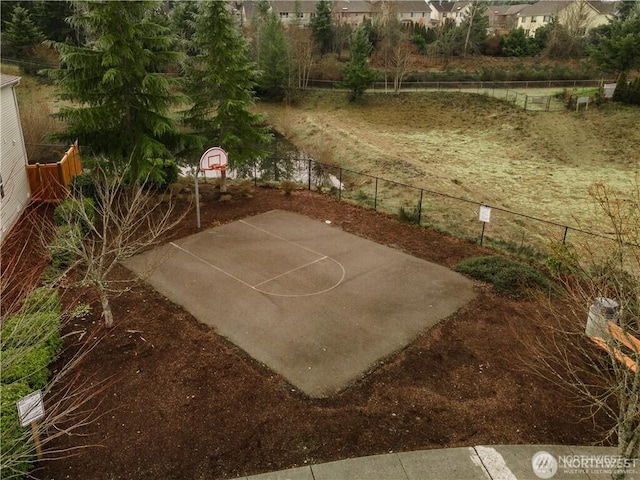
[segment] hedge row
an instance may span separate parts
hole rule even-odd
[[[0,327],[0,347],[1,351],[0,380],[0,463],[2,467],[2,478],[21,477],[27,473],[32,463],[34,450],[29,430],[20,426],[16,402],[21,398],[38,389],[44,388],[50,376],[49,365],[56,360],[62,350],[61,325],[61,307],[57,291],[47,287],[41,287],[32,291],[27,297],[19,313],[5,319]]]

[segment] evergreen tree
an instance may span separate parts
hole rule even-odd
[[[462,52],[465,56],[470,53],[477,54],[482,52],[487,39],[487,29],[489,25],[489,20],[485,13],[487,9],[487,4],[478,0],[474,0],[469,5],[468,10],[463,19],[459,28],[465,33],[465,39]]]
[[[259,76],[257,89],[260,95],[271,100],[281,100],[287,97],[290,91],[291,63],[290,46],[282,23],[274,13],[270,12],[259,27],[258,33],[259,41],[257,47]]]
[[[191,41],[195,28],[195,20],[198,13],[198,3],[190,1],[181,1],[175,3],[169,14],[169,18],[171,27],[178,37],[178,46],[180,50],[191,56],[197,53]]]
[[[6,23],[2,36],[2,42],[3,56],[14,57],[21,59],[25,58],[33,47],[45,40],[44,36],[34,23],[28,10],[18,5],[13,10],[10,21]]]
[[[201,4],[194,27],[191,46],[198,54],[186,65],[187,92],[194,105],[186,112],[186,123],[194,128],[195,132],[205,138],[208,146],[219,145],[228,152],[230,164],[236,166],[264,153],[263,146],[269,142],[271,138],[267,130],[259,125],[262,121],[261,115],[248,111],[254,105],[254,93],[256,72],[254,64],[250,61],[248,44],[235,24],[235,20],[223,2],[207,2]]]
[[[327,0],[320,0],[316,6],[316,14],[310,24],[314,37],[320,49],[321,54],[325,54],[331,51],[334,40],[334,29],[331,16],[332,14],[331,3]]]
[[[102,154],[115,165],[125,166],[130,164],[130,175],[137,177],[148,171],[158,158],[170,158],[175,150],[190,139],[186,136],[179,134],[177,124],[169,115],[169,108],[181,99],[174,92],[176,82],[160,72],[167,64],[178,60],[178,54],[172,50],[173,38],[167,29],[152,21],[154,9],[160,4],[151,0],[132,2],[111,1],[95,2],[78,2],[70,23],[90,39],[86,46],[74,46],[64,43],[56,43],[55,47],[60,54],[61,68],[50,72],[60,89],[62,99],[72,101],[76,105],[63,107],[54,116],[66,122],[66,131],[52,137],[59,140],[70,141],[78,138],[81,144],[90,147],[94,154]]]
[[[73,30],[67,22],[66,19],[73,14],[73,7],[69,1],[39,0],[32,3],[31,9],[34,20],[47,39],[57,42],[74,41],[75,37]]]
[[[538,42],[534,39],[530,38],[525,35],[524,29],[520,27],[512,30],[509,33],[503,40],[504,46],[504,55],[512,57],[523,57],[536,55],[540,50],[538,46]]]
[[[351,99],[354,100],[361,96],[375,79],[375,73],[369,66],[367,62],[372,49],[371,45],[368,40],[366,31],[362,26],[358,26],[355,30],[351,38],[351,60],[345,67],[343,71],[343,85],[351,90]]]
[[[625,15],[615,19],[604,29],[599,30],[596,35],[595,44],[588,48],[588,53],[605,72],[616,73],[627,72],[635,68],[640,68],[640,3],[636,3]]]

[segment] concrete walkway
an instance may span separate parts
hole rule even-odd
[[[537,480],[541,478],[560,480],[610,480],[612,470],[618,461],[615,448],[583,446],[507,445],[503,446],[481,446],[396,453],[350,459],[239,478],[238,480]],[[627,480],[640,480],[640,459],[627,468]]]

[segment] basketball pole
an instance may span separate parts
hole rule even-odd
[[[196,211],[197,229],[200,229],[201,226],[200,213],[199,192],[198,177],[200,171],[200,167],[198,164],[198,166],[195,173],[195,193]]]

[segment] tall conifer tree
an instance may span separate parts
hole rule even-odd
[[[170,158],[179,145],[189,140],[186,136],[179,134],[177,125],[169,114],[170,107],[180,100],[173,90],[177,82],[160,72],[170,63],[178,61],[178,54],[172,49],[174,40],[168,29],[153,21],[153,13],[160,3],[150,0],[129,1],[76,2],[75,13],[71,18],[71,25],[80,30],[88,40],[84,46],[74,46],[64,43],[54,44],[60,55],[61,69],[50,71],[60,89],[62,99],[72,101],[76,105],[62,107],[55,116],[67,123],[66,131],[54,137],[68,142],[79,138],[81,145],[90,146],[94,154],[102,154],[115,165],[130,165],[131,176],[137,177],[159,158]]]
[[[189,60],[185,68],[188,95],[193,104],[186,114],[186,123],[192,127],[197,134],[205,138],[209,146],[218,145],[228,152],[231,166],[239,165],[264,153],[263,146],[271,140],[266,128],[261,126],[262,116],[250,111],[254,103],[254,93],[256,70],[249,56],[249,48],[225,2],[212,1],[202,3],[195,22],[191,48],[198,53]]]

